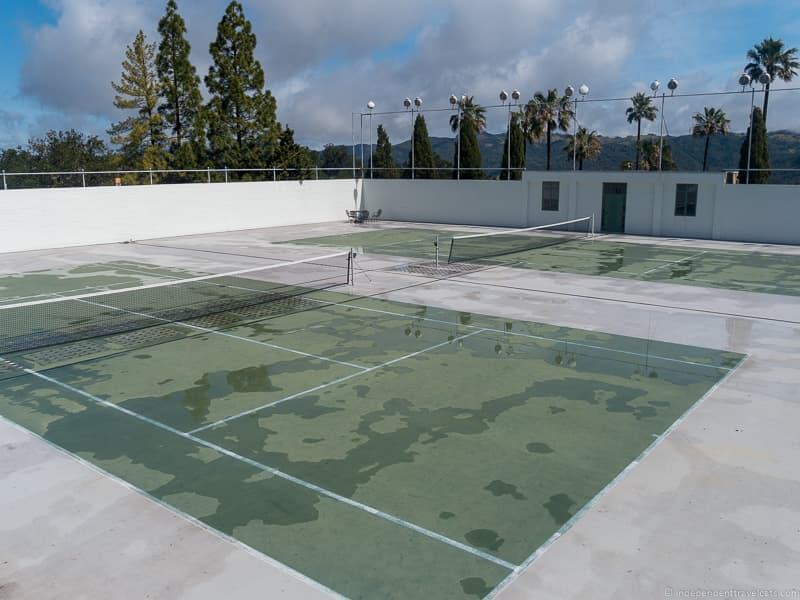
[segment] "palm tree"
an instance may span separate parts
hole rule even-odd
[[[725,135],[729,133],[730,119],[729,121],[723,109],[704,107],[703,113],[698,113],[693,116],[694,124],[692,131],[692,135],[698,137],[705,136],[705,146],[703,162],[703,171],[707,171],[710,137],[718,134]]]
[[[635,169],[639,170],[640,166],[641,136],[641,122],[644,118],[649,121],[654,121],[659,110],[651,104],[651,98],[642,92],[638,92],[631,98],[632,106],[626,109],[627,121],[630,123],[637,122],[637,131],[636,154]]]
[[[469,121],[476,126],[476,133],[480,133],[484,131],[486,127],[486,109],[478,104],[474,103],[474,96],[467,96],[460,103],[461,107],[460,114],[462,125],[464,121]],[[450,117],[450,122],[451,130],[455,133],[459,127],[459,115],[455,114]]]
[[[575,136],[570,135],[564,149],[565,154],[571,159],[574,155],[578,162],[579,170],[583,170],[583,166],[584,160],[591,160],[597,157],[601,151],[601,144],[597,132],[594,130],[590,132],[584,127],[579,127]],[[577,139],[577,149],[574,147]]]
[[[547,158],[546,169],[550,171],[551,159],[551,133],[554,128],[564,132],[568,131],[573,115],[573,109],[572,104],[567,96],[559,96],[557,89],[549,89],[546,95],[540,92],[536,92],[533,98],[526,104],[525,109],[523,130],[528,140],[532,142],[540,140],[542,136],[546,134],[547,150]]]
[[[789,83],[797,73],[796,69],[800,68],[800,63],[797,59],[798,48],[785,48],[784,40],[768,37],[747,52],[747,57],[750,61],[745,67],[745,71],[755,82],[763,72],[769,73],[772,82],[777,78]],[[763,115],[766,124],[770,87],[770,83],[766,83],[763,104]]]

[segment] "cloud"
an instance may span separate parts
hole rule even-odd
[[[494,0],[490,5],[476,0],[408,0],[403,3],[377,3],[364,0],[302,0],[244,0],[245,11],[258,37],[257,55],[267,73],[267,83],[278,99],[279,119],[295,129],[298,140],[318,147],[327,141],[350,142],[352,111],[361,112],[368,98],[378,103],[378,111],[401,110],[403,97],[422,95],[425,108],[446,107],[450,93],[467,93],[483,104],[496,104],[498,90],[519,88],[526,100],[537,90],[589,83],[592,99],[629,96],[645,88],[649,71],[664,77],[681,74],[681,91],[734,89],[741,56],[734,56],[727,62],[699,60],[702,39],[697,23],[712,17],[717,8],[704,8],[691,0],[675,0],[668,8],[654,0]],[[36,100],[47,114],[64,115],[64,122],[94,123],[102,133],[99,123],[117,121],[122,115],[113,108],[110,81],[118,79],[125,47],[142,28],[152,40],[165,0],[47,0],[57,14],[56,22],[33,29],[27,34],[28,54],[20,73],[19,91]],[[209,65],[208,47],[228,0],[178,1],[188,28],[194,62],[202,79]],[[688,132],[691,114],[711,100],[730,111],[736,130],[745,128],[749,106],[740,96],[669,101],[667,122],[673,132]],[[606,134],[625,135],[633,130],[624,119],[625,101],[581,105],[581,123]],[[408,114],[377,116],[395,141],[408,138],[410,126]],[[800,115],[788,110],[779,118],[777,109],[769,114],[771,127],[800,127]],[[427,114],[431,134],[448,135],[447,112]],[[505,127],[505,109],[489,110],[489,130],[500,131]],[[726,8],[741,6],[741,0],[719,0]],[[775,106],[789,105],[776,94]]]

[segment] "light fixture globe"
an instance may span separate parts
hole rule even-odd
[[[450,105],[451,104],[454,108],[457,103],[458,103],[458,99],[455,95],[451,95],[449,98]]]
[[[575,89],[572,85],[568,85],[565,89],[563,94],[567,97],[571,97],[575,94]]]
[[[758,80],[762,85],[766,85],[770,83],[771,83],[772,79],[771,75],[767,72],[763,72],[759,75]]]
[[[521,97],[521,93],[516,89],[515,88],[512,92],[511,96],[514,101],[518,101]]]
[[[671,78],[668,83],[668,89],[674,92],[678,87],[679,83],[679,81],[675,78]]]
[[[370,111],[374,109],[376,105],[374,101],[371,100],[367,102],[367,107]]]
[[[656,80],[655,80],[650,83],[650,87],[651,91],[655,92],[659,89],[660,85],[660,81]]]
[[[584,96],[588,95],[589,91],[589,86],[585,84],[582,84],[579,88],[579,93],[583,96]]]
[[[504,89],[499,92],[499,98],[504,104],[508,99],[508,94]]]
[[[403,106],[407,109],[409,109],[410,108],[412,103],[411,102],[410,98],[406,97],[403,101]]]
[[[420,108],[421,107],[423,102],[421,97],[417,96],[414,100],[414,104],[416,108]]]
[[[750,75],[744,73],[739,77],[738,81],[739,85],[745,87],[751,84],[752,79],[751,79]]]

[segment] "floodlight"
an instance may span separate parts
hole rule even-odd
[[[499,96],[499,98],[503,104],[504,103],[508,100],[508,94],[504,89],[500,91]]]
[[[458,98],[454,95],[452,95],[449,97],[449,101],[451,105],[455,107],[455,106],[458,102]]]
[[[582,84],[579,88],[579,93],[583,96],[584,96],[588,95],[589,91],[589,86],[585,84]]]
[[[758,80],[762,85],[766,85],[770,83],[771,83],[772,79],[771,75],[767,72],[763,72],[759,75]]]
[[[739,77],[738,81],[739,85],[745,87],[751,84],[751,76],[745,73]]]
[[[414,100],[414,105],[417,107],[415,108],[419,108],[421,107],[423,102],[421,97],[417,96]]]
[[[410,98],[406,97],[403,101],[403,104],[406,109],[409,109],[411,106],[411,102]]]
[[[668,83],[668,89],[669,89],[673,92],[678,88],[679,82],[676,78],[671,78]]]
[[[654,93],[658,90],[660,86],[660,82],[657,80],[655,80],[650,83],[650,88]]]
[[[574,87],[572,85],[568,85],[565,89],[563,94],[567,97],[572,97],[575,91]]]
[[[515,89],[514,88],[511,95],[513,100],[517,101],[520,99],[521,95],[519,91]]]
[[[367,108],[370,110],[372,110],[376,107],[375,102],[370,100],[367,104]]]

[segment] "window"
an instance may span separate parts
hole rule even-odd
[[[675,211],[675,216],[696,216],[698,184],[677,184],[676,190]]]
[[[559,181],[544,181],[542,184],[542,211],[559,211]]]

